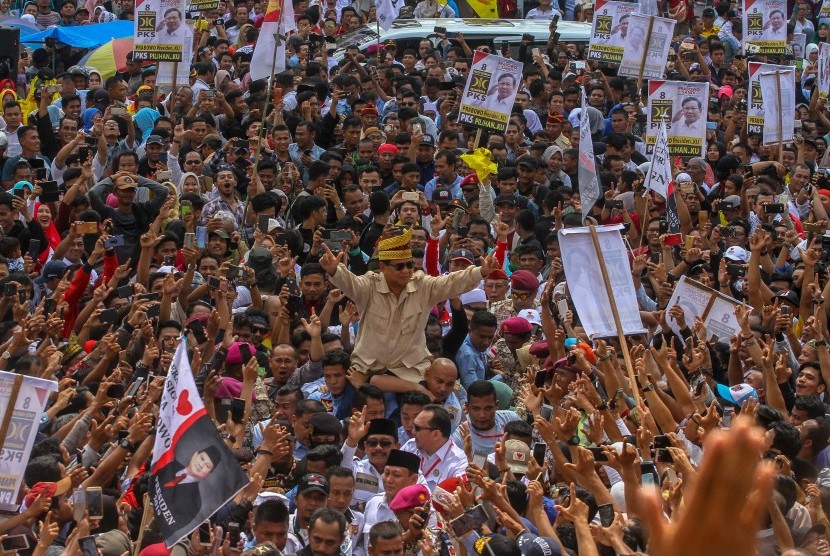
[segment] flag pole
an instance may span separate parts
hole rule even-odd
[[[284,5],[281,2],[280,13],[280,17],[277,23],[277,30],[275,34],[275,43],[274,52],[272,56],[272,60],[269,80],[270,80],[266,93],[265,109],[263,111],[261,121],[261,126],[259,130],[256,154],[252,176],[252,180],[256,175],[260,158],[264,133],[266,126],[267,112],[267,108],[271,100],[271,96],[275,83],[275,77],[274,75],[280,41],[280,29]]]
[[[150,503],[150,498],[148,493],[145,493],[143,499],[143,509],[138,536],[133,548],[133,556],[137,556],[139,554],[146,527],[152,514],[152,506]]]
[[[600,245],[595,225],[592,224],[588,226],[595,251],[600,268],[606,293],[610,304],[618,338],[625,362],[630,383],[631,390],[634,395],[637,406],[641,405],[641,400],[634,373],[631,357],[617,308],[604,257]]]
[[[176,99],[175,97],[177,88],[178,70],[179,62],[173,62],[173,78],[172,89],[170,97],[170,116],[172,124],[175,129],[176,124],[175,109]]]

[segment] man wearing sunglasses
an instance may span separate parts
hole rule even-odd
[[[341,264],[324,244],[325,253],[319,262],[329,275],[331,283],[353,300],[363,318],[355,342],[352,363],[358,373],[370,375],[369,382],[386,392],[404,393],[413,389],[413,385],[421,381],[430,363],[431,355],[426,345],[425,326],[433,306],[444,300],[456,297],[477,287],[482,279],[500,266],[493,253],[483,259],[480,267],[472,265],[464,270],[437,277],[429,276],[420,271],[415,271],[410,244],[412,232],[408,229],[398,235],[385,234],[377,245],[378,271],[356,276]]]
[[[382,482],[382,477],[390,452],[399,447],[397,435],[397,427],[394,421],[387,419],[371,419],[367,426],[360,415],[355,415],[349,421],[348,436],[341,449],[343,456],[343,466],[352,470],[355,478],[355,485],[353,503],[361,505],[374,495],[383,491]],[[361,442],[367,458],[355,460],[355,455]]]
[[[402,450],[414,453],[421,458],[421,473],[425,478],[430,491],[434,490],[440,482],[452,477],[458,477],[466,473],[468,462],[467,457],[463,449],[450,440],[452,429],[452,418],[447,410],[437,404],[431,404],[426,406],[416,418],[414,424],[415,436],[403,446]]]

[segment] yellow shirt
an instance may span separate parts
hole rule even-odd
[[[422,380],[424,372],[430,363],[431,355],[426,346],[425,327],[432,307],[441,301],[458,296],[476,287],[482,279],[480,267],[473,266],[461,271],[438,277],[433,277],[417,271],[399,297],[395,297],[390,291],[382,273],[369,272],[362,276],[356,276],[341,264],[330,280],[333,285],[343,291],[356,305],[361,316],[352,359],[355,368],[362,372],[389,370],[400,378],[416,383]]]

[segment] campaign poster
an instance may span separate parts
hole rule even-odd
[[[235,457],[225,443],[208,414],[195,383],[188,357],[185,341],[181,341],[167,375],[161,400],[153,451],[151,478],[148,492],[154,509],[156,525],[166,546],[170,548],[197,528],[248,484],[248,478]]]
[[[630,40],[629,33],[629,22],[630,16],[637,8],[637,3],[597,0],[589,44],[589,60],[618,64],[621,62],[625,44]]]
[[[162,62],[184,62],[186,50],[192,49],[193,34],[185,19],[185,0],[138,0],[136,4],[134,48],[134,56],[136,60],[148,60]]]
[[[761,72],[759,82],[762,96],[765,101],[766,117],[763,134],[763,145],[769,145],[785,143],[791,143],[794,138],[795,104],[795,72],[792,68],[784,71]]]
[[[647,149],[649,154],[653,152],[660,121],[665,123],[670,155],[677,156],[703,156],[706,145],[706,124],[708,113],[709,83],[649,80]]]
[[[616,336],[617,332],[599,261],[588,227],[561,229],[558,233],[567,285],[580,323],[590,338]],[[620,233],[622,226],[595,226],[610,285],[624,334],[641,334],[645,330],[641,320],[630,268],[628,252]]]
[[[618,72],[618,76],[649,79],[663,79],[669,48],[674,32],[675,20],[632,13],[629,18],[628,35],[631,39],[626,41],[622,58]],[[650,35],[649,30],[650,21],[653,21]]]
[[[817,71],[817,83],[819,95],[819,98],[825,100],[830,92],[830,44],[826,43],[819,43],[819,56],[817,62],[818,66]]]
[[[767,55],[785,55],[788,46],[787,35],[787,0],[743,0],[743,43],[748,54],[754,52]]]
[[[782,71],[795,68],[792,66],[785,66],[753,62],[749,62],[748,66],[749,78],[749,100],[747,112],[747,130],[748,134],[764,134],[764,125],[766,120],[769,116],[766,112],[765,100],[760,85],[760,74],[776,71]]]
[[[789,47],[791,51],[786,54],[790,55],[790,53],[795,60],[804,59],[806,51],[806,34],[802,33],[793,33],[793,40],[789,43]]]
[[[588,104],[583,89],[580,117],[580,132],[579,155],[578,184],[582,209],[583,222],[590,213],[593,207],[602,195],[596,170],[596,160],[594,156],[593,143],[591,135],[589,116],[586,108]]]
[[[734,313],[734,309],[740,302],[683,275],[679,281],[667,306],[669,308],[679,304],[683,310],[686,323],[690,326],[695,322],[696,318],[701,318],[706,325],[707,339],[711,340],[714,335],[721,339],[727,339],[741,332]],[[682,339],[679,327],[674,320],[670,319],[668,325],[678,337]]]
[[[459,123],[466,124],[501,133],[505,132],[522,78],[523,63],[480,51],[476,51],[473,60],[459,110]]]
[[[817,15],[818,21],[817,25],[826,24],[830,24],[830,0],[823,0],[820,8]]]
[[[58,384],[53,381],[6,372],[0,372],[0,420],[7,415],[16,379],[21,381],[18,393],[13,406],[7,431],[2,441],[2,453],[0,453],[0,509],[7,511],[17,511],[18,492],[23,480],[23,476],[39,427],[44,408],[50,393],[58,390]]]

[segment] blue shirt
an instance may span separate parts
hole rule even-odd
[[[520,420],[519,415],[513,411],[507,410],[496,410],[495,422],[493,427],[487,430],[478,430],[469,421],[469,417],[467,420],[471,437],[473,452],[480,454],[489,454],[494,452],[494,447],[496,442],[501,440],[504,432],[504,426],[510,422]],[[463,445],[463,441],[457,429],[450,438],[459,445]]]
[[[463,179],[461,175],[456,175],[456,178],[450,186],[450,189],[453,199],[463,199],[463,192],[460,186],[461,182]],[[432,202],[432,197],[438,178],[434,178],[425,184],[423,190],[427,200]]]
[[[487,366],[485,352],[477,351],[479,350],[472,345],[469,333],[456,354],[456,363],[462,385],[466,390],[474,381],[484,379]]]
[[[301,158],[303,151],[297,143],[291,143],[288,147],[288,152],[292,161],[297,167],[301,173],[304,185],[308,183],[308,168],[303,165],[301,161]],[[312,145],[310,157],[312,161],[317,160],[326,151],[316,144]]]

